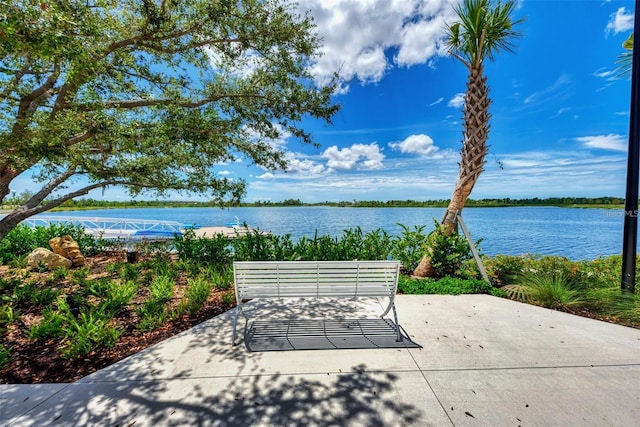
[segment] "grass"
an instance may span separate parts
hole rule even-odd
[[[504,291],[506,297],[519,301],[588,316],[633,327],[640,328],[640,288],[633,294],[621,291],[620,282],[622,261],[621,256],[602,257],[586,261],[572,261],[564,257],[534,256],[530,255],[522,257],[500,256],[489,259],[485,264],[494,285]],[[640,277],[640,271],[636,271],[637,277]],[[636,264],[640,267],[640,258]]]

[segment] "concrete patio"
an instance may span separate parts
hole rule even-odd
[[[398,295],[397,304],[400,323],[408,335],[423,348],[393,348],[250,352],[243,345],[231,346],[231,311],[72,384],[24,385],[0,385],[0,424],[15,426],[51,425],[144,426],[408,426],[640,426],[640,330],[633,329],[484,295],[442,296]],[[309,301],[251,302],[246,307],[258,319],[316,317],[321,313],[332,318],[371,318],[381,312],[380,300],[359,300],[355,311],[353,301]]]

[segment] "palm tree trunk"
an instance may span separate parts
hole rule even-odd
[[[461,151],[461,159],[457,181],[445,216],[442,223],[445,234],[451,234],[456,226],[457,214],[461,212],[477,181],[483,170],[488,149],[487,142],[490,128],[489,123],[490,116],[489,109],[491,101],[489,97],[489,89],[486,76],[484,76],[482,62],[475,67],[470,68],[467,85],[467,89],[464,110],[464,122],[463,143]],[[434,270],[431,264],[431,258],[434,250],[430,247],[415,270],[412,275],[419,277],[429,277],[433,275]]]

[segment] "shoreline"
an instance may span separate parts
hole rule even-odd
[[[228,209],[215,206],[200,206],[178,205],[166,204],[168,205],[148,205],[144,206],[134,205],[110,206],[95,206],[54,208],[44,212],[73,212],[95,210],[138,209],[180,208],[211,208]],[[308,204],[299,206],[295,205],[264,205],[260,206],[250,205],[246,205],[234,206],[234,208],[272,208],[276,207],[289,208],[322,207],[345,208],[377,208],[381,209],[398,208],[423,208],[428,209],[439,208],[446,209],[446,206],[436,205],[412,206],[414,205],[396,205],[392,206],[384,205],[379,206],[359,205],[353,205],[349,206],[343,205]],[[625,205],[612,205],[590,204],[581,205],[577,204],[571,205],[555,205],[551,204],[547,205],[535,204],[506,204],[502,205],[469,205],[464,208],[480,208],[484,209],[499,208],[538,207],[542,208],[547,207],[578,209],[624,209]],[[0,208],[0,215],[10,214],[13,210],[4,208]]]

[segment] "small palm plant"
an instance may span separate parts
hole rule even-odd
[[[568,308],[581,305],[583,301],[578,290],[572,288],[569,279],[563,270],[537,271],[527,271],[520,275],[515,284],[502,287],[501,289],[505,291],[510,298],[526,302],[534,303],[542,306],[554,309]]]

